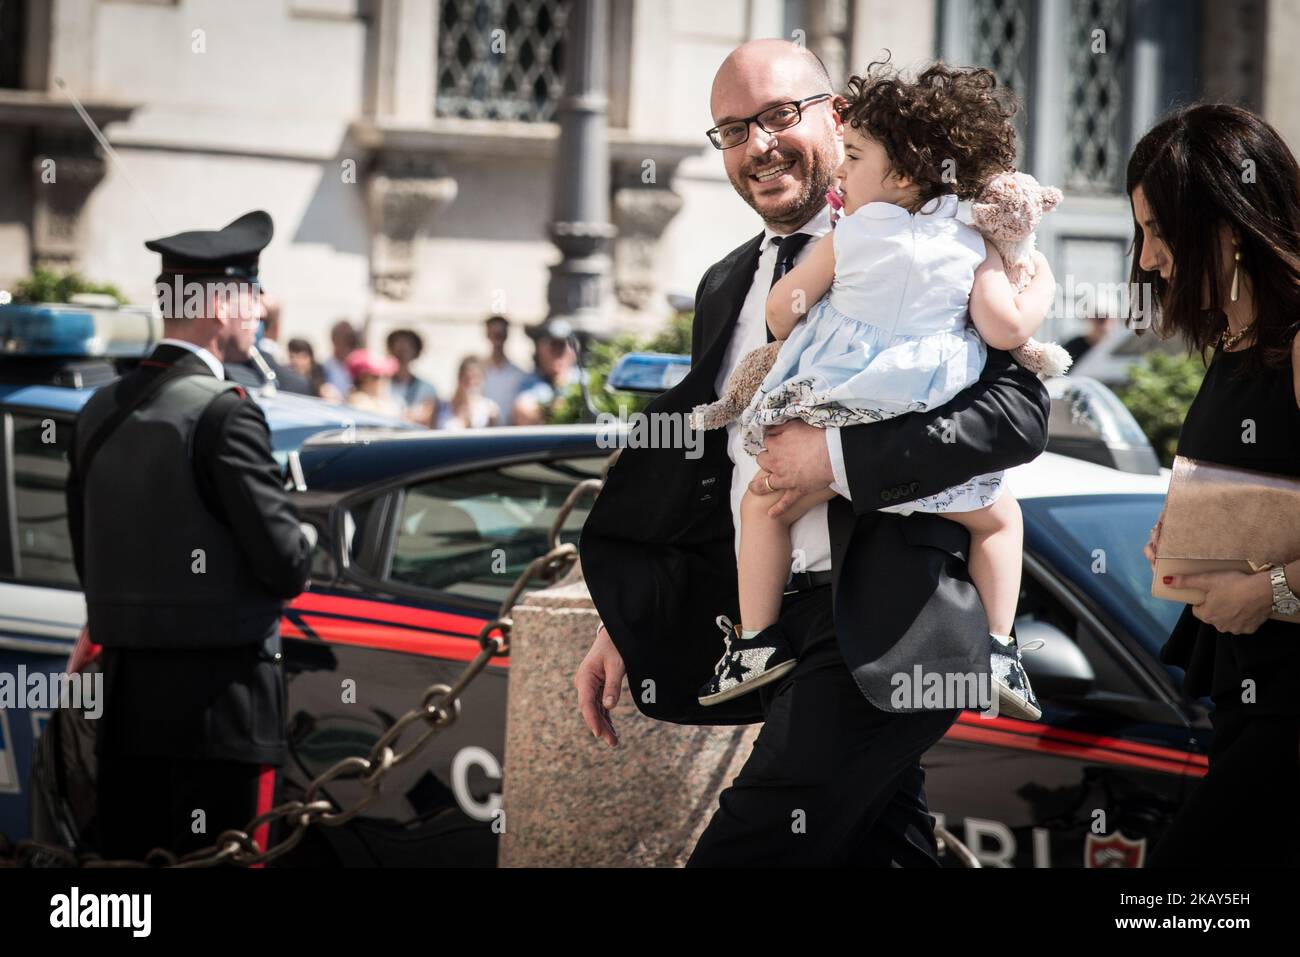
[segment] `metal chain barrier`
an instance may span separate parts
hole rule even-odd
[[[104,859],[94,854],[78,855],[64,847],[27,839],[12,844],[0,834],[0,868],[41,865],[76,867],[211,867],[226,864],[249,866],[271,862],[297,847],[310,826],[338,827],[352,820],[378,798],[385,777],[394,768],[412,759],[440,732],[459,719],[462,694],[493,658],[508,654],[512,622],[511,611],[528,584],[535,579],[554,582],[567,573],[579,557],[576,544],[559,542],[564,523],[581,497],[601,489],[604,480],[592,478],[576,484],[557,513],[549,532],[546,553],[532,560],[515,581],[493,619],[485,623],[478,635],[480,650],[451,685],[435,684],[426,689],[418,706],[405,713],[373,744],[366,756],[345,757],[311,781],[301,799],[284,803],[254,818],[241,829],[224,830],[211,846],[180,856],[159,847],[149,852],[142,861]],[[357,777],[364,788],[362,797],[347,810],[336,810],[322,792],[334,780]],[[260,826],[279,821],[289,830],[279,843],[262,850],[252,836]],[[399,749],[399,740],[409,727],[423,723],[424,731],[406,750]]]

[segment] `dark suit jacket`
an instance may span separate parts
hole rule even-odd
[[[98,728],[97,745],[101,753],[281,764],[287,757],[284,684],[278,629],[264,644],[215,649],[169,648],[105,648],[102,655],[106,703]],[[289,600],[304,589],[310,573],[310,551],[272,455],[269,429],[260,406],[250,398],[233,405],[215,442],[195,442],[193,473],[203,498],[239,541],[253,576],[267,594]],[[74,563],[84,582],[83,487],[73,459],[66,491]],[[155,365],[144,365],[105,388],[114,392],[103,399],[125,404],[164,370]],[[197,355],[175,346],[159,345],[149,358],[211,377],[211,371]],[[141,547],[149,547],[146,523],[142,523]],[[127,476],[105,476],[106,481],[123,481]]]
[[[882,513],[878,508],[936,493],[977,475],[1030,461],[1046,448],[1049,397],[1036,376],[1015,364],[1005,352],[991,349],[980,381],[937,410],[842,428],[842,446],[852,501],[837,496],[828,506],[834,618],[840,651],[866,697],[879,708],[898,711],[890,705],[891,677],[918,664],[927,672],[988,675],[987,621],[965,565],[969,536],[963,527],[939,515]],[[737,724],[763,720],[758,694],[705,708],[697,702],[697,690],[711,673],[722,645],[713,618],[720,613],[739,620],[730,495],[732,464],[727,455],[725,429],[706,432],[703,454],[692,461],[679,449],[623,448],[585,523],[579,546],[583,571],[595,605],[626,665],[632,696],[646,716],[683,724]],[[695,405],[715,399],[714,382],[758,262],[761,233],[708,269],[697,290],[690,374],[648,406],[648,412],[689,413]]]

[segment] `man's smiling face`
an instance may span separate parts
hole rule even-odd
[[[821,209],[843,155],[842,126],[831,99],[804,104],[801,122],[787,129],[770,134],[751,122],[747,142],[722,152],[727,175],[739,195],[762,217],[766,225],[782,231],[793,231],[807,222]],[[715,124],[749,117],[775,105],[831,91],[825,80],[818,77],[810,53],[786,41],[771,40],[750,42],[732,52],[715,77],[710,103]]]

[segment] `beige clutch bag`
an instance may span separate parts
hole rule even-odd
[[[1205,592],[1195,589],[1178,589],[1163,585],[1163,576],[1225,570],[1252,572],[1300,559],[1300,479],[1222,465],[1178,456],[1174,461],[1162,528],[1157,543],[1152,596],[1191,604],[1202,600]],[[1284,616],[1275,613],[1270,617],[1300,623],[1300,614]]]

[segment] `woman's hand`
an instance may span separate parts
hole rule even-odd
[[[1165,576],[1163,580],[1165,584],[1175,588],[1191,588],[1205,591],[1206,599],[1193,605],[1193,615],[1199,620],[1216,628],[1219,632],[1234,634],[1253,634],[1272,614],[1273,596],[1268,572],[1250,573],[1235,571],[1220,571],[1190,574]]]
[[[1156,555],[1156,551],[1165,513],[1163,509],[1156,523],[1151,530],[1148,542],[1143,548],[1143,553],[1150,565],[1153,572],[1155,568]]]

